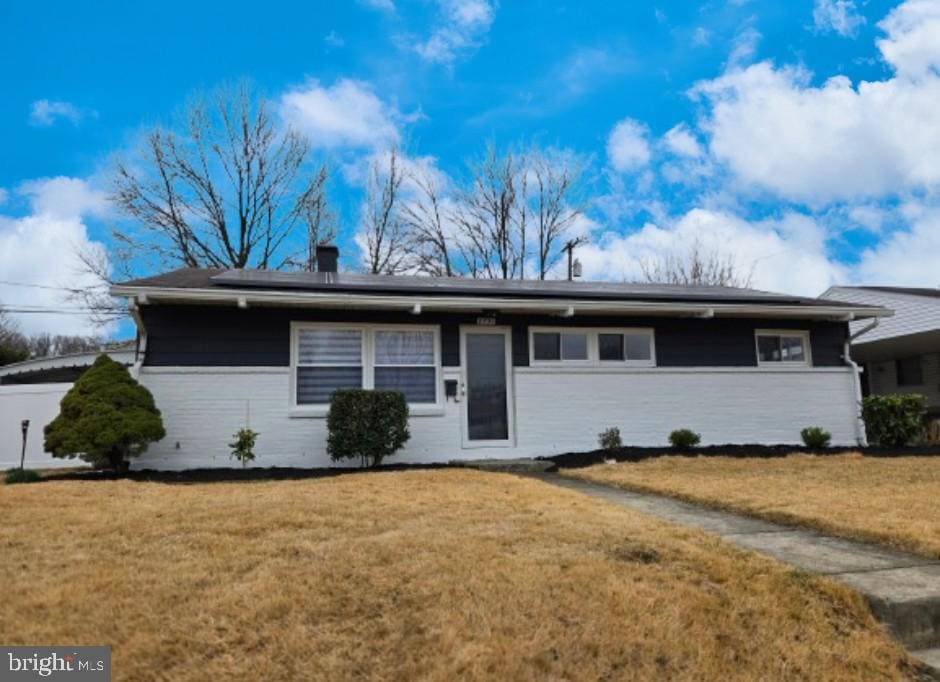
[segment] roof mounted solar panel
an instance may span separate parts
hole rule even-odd
[[[210,279],[213,284],[225,286],[259,288],[381,294],[397,294],[410,293],[428,296],[447,295],[541,298],[573,298],[627,300],[658,300],[731,302],[736,301],[796,304],[811,300],[756,290],[715,286],[690,286],[665,284],[479,279],[451,277],[368,275],[345,273],[322,273],[235,269],[215,274]]]

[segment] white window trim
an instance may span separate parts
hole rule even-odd
[[[440,327],[436,325],[378,324],[368,324],[320,322],[290,322],[290,372],[288,404],[290,417],[325,417],[329,410],[329,404],[297,404],[296,399],[296,384],[299,350],[299,332],[308,329],[324,329],[354,331],[360,331],[362,335],[362,388],[369,390],[374,388],[375,352],[375,331],[396,331],[431,332],[433,336],[435,379],[435,403],[409,403],[409,414],[413,416],[438,415],[444,413],[444,402],[442,386],[442,367],[440,333]],[[404,367],[420,365],[400,365]]]
[[[813,365],[809,330],[795,329],[755,329],[754,338],[755,356],[758,366],[805,368]],[[765,361],[761,360],[759,348],[759,338],[762,336],[780,336],[801,337],[803,341],[804,355],[804,361],[799,361],[779,360]]]
[[[655,331],[652,327],[564,327],[530,326],[528,331],[529,349],[529,367],[552,367],[557,368],[580,367],[656,367],[656,354]],[[535,333],[582,333],[587,335],[587,360],[536,360],[534,353],[534,337]],[[647,335],[650,339],[651,356],[649,360],[599,360],[599,334],[638,334]]]
[[[595,339],[593,343],[597,353],[598,361],[598,366],[605,367],[656,367],[657,362],[655,332],[654,328],[600,328],[596,330]],[[628,359],[620,360],[600,360],[599,337],[600,334],[622,334],[645,335],[649,337],[650,341],[650,359],[646,360],[632,360]]]

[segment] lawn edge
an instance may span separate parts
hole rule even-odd
[[[865,531],[832,523],[811,519],[786,512],[770,510],[758,510],[749,507],[702,497],[687,493],[640,484],[606,481],[602,481],[586,476],[581,476],[577,472],[586,470],[592,467],[558,468],[559,475],[601,485],[636,492],[659,495],[682,501],[698,504],[711,509],[742,514],[754,518],[805,529],[824,532],[845,539],[874,543],[887,548],[909,552],[928,559],[940,560],[940,551],[930,549],[912,541],[892,535]]]

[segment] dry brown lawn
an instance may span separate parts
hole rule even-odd
[[[115,680],[479,679],[904,679],[916,674],[903,651],[883,633],[857,595],[833,583],[735,549],[717,539],[529,479],[461,470],[359,474],[303,481],[176,485],[122,481],[58,481],[0,487],[0,642],[7,644],[110,644]]]
[[[808,526],[848,537],[870,540],[933,557],[940,557],[940,457],[871,458],[852,453],[838,456],[816,456],[797,454],[777,459],[714,457],[661,457],[634,463],[608,464],[563,471],[567,475],[633,489],[657,492],[726,509],[745,512],[771,520]]]

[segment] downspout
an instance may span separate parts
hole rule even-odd
[[[128,309],[133,320],[137,328],[137,343],[135,353],[135,360],[131,370],[131,374],[135,379],[139,379],[140,372],[145,358],[147,346],[147,335],[146,328],[142,319],[137,301],[133,298],[128,298]]]
[[[879,324],[880,318],[875,317],[871,323],[857,332],[849,336],[844,343],[843,357],[845,362],[852,370],[855,396],[856,400],[856,436],[859,447],[868,447],[866,430],[861,408],[862,400],[862,396],[860,376],[861,369],[851,356],[851,345],[852,341],[876,328]]]

